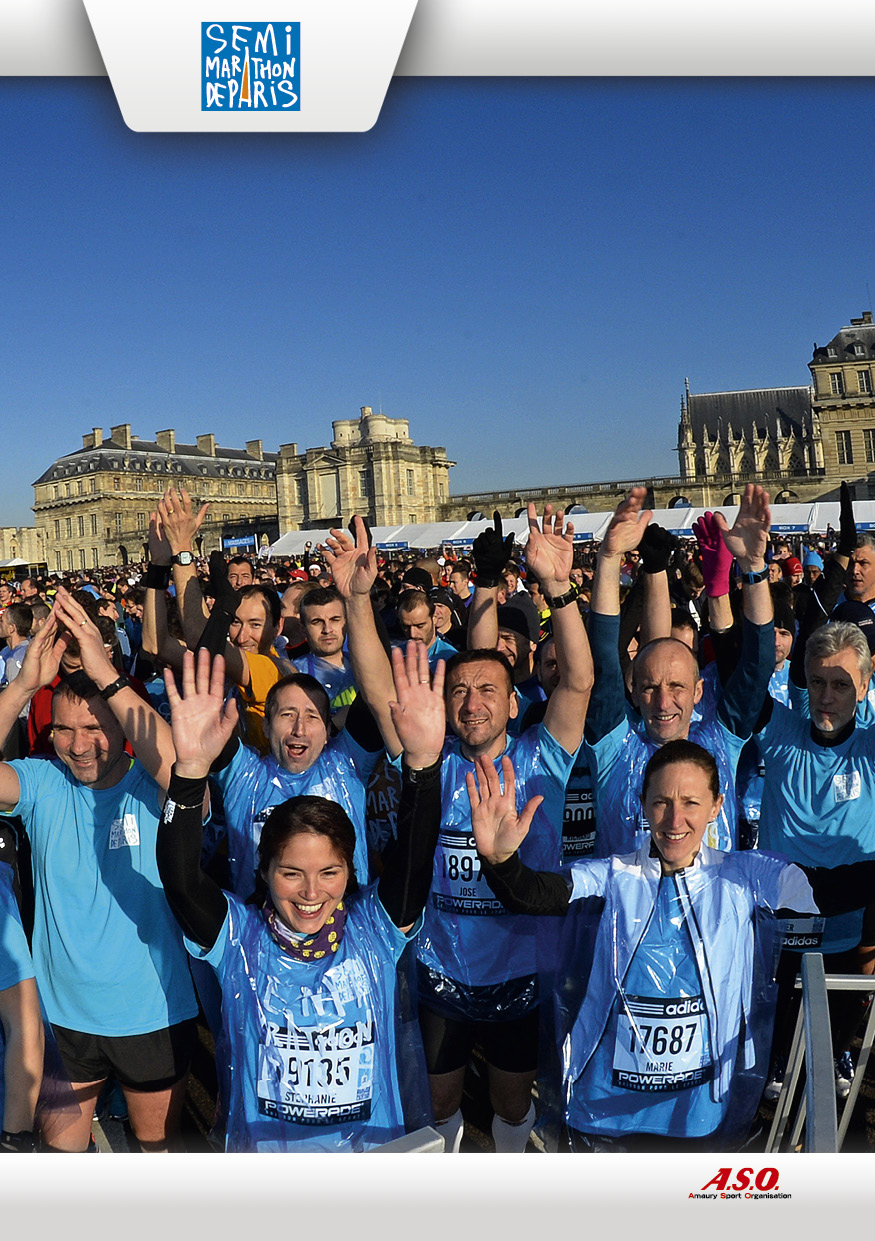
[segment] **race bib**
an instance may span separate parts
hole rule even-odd
[[[565,862],[593,855],[594,850],[596,829],[591,776],[588,767],[574,767],[567,783],[563,817],[562,840],[562,855]]]
[[[435,908],[442,911],[479,916],[505,915],[506,910],[495,897],[482,874],[474,836],[466,831],[442,828],[439,835],[435,858],[435,878],[432,901]]]
[[[779,920],[782,928],[782,948],[800,951],[817,950],[821,948],[825,924],[824,918],[820,916],[811,916]]]
[[[268,1041],[259,1045],[257,1091],[259,1112],[264,1115],[305,1125],[336,1125],[341,1123],[365,1121],[370,1117],[374,1070],[374,1034],[373,1021],[352,1026],[309,1028],[269,1026]]]
[[[613,1084],[624,1089],[649,1092],[668,1092],[691,1088],[710,1080],[714,1073],[707,1042],[707,1016],[702,996],[678,998],[627,996],[618,1016],[612,1075]]]

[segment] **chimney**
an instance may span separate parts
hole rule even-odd
[[[102,428],[93,428],[91,434],[83,434],[83,449],[93,449],[102,446],[103,434]]]
[[[131,429],[130,424],[120,424],[110,428],[110,436],[115,444],[126,449],[131,449]]]
[[[258,460],[263,460],[263,443],[261,439],[246,441],[246,450],[248,455]]]
[[[198,451],[206,455],[216,457],[216,443],[214,434],[198,435],[196,441]]]
[[[298,455],[298,446],[296,442],[289,443],[280,445],[280,456],[283,458],[290,458]]]
[[[171,429],[161,431],[157,431],[155,436],[156,442],[163,452],[170,454],[175,453],[175,430]]]

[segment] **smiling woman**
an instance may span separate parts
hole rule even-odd
[[[573,916],[566,924],[555,982],[561,1086],[554,1096],[563,1100],[561,1123],[573,1150],[733,1149],[746,1140],[765,1082],[774,1017],[775,984],[764,963],[773,961],[774,911],[818,912],[811,883],[824,913],[858,898],[873,880],[873,863],[862,863],[835,871],[810,871],[755,851],[723,853],[702,843],[709,823],[720,810],[719,777],[714,757],[696,743],[676,739],[658,749],[645,768],[642,802],[653,835],[637,852],[601,860],[577,861],[564,876],[528,870],[517,855],[536,807],[534,800],[517,812],[512,764],[503,760],[503,791],[492,765],[480,762],[468,784],[474,832],[487,884],[510,912]]]
[[[189,953],[213,967],[223,992],[219,1071],[226,1124],[226,1149],[233,1151],[366,1151],[429,1121],[424,1060],[414,1012],[400,1009],[396,972],[406,944],[418,931],[430,883],[440,816],[440,769],[445,720],[441,672],[432,688],[424,646],[412,642],[405,661],[395,655],[396,723],[405,752],[396,841],[386,852],[380,881],[360,890],[355,871],[356,830],[342,806],[321,796],[292,796],[269,810],[259,836],[257,890],[248,902],[218,888],[200,869],[203,797],[210,764],[233,732],[236,710],[224,699],[224,662],[200,651],[196,676],[192,654],[186,653],[183,674],[184,697],[168,685],[176,759],[158,842],[158,865],[170,905],[185,934]],[[292,749],[315,727],[324,746],[326,718],[315,705],[304,676],[284,681],[268,706],[271,742]]]

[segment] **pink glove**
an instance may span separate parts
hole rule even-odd
[[[692,527],[700,549],[707,597],[716,597],[728,595],[730,587],[730,574],[733,558],[723,540],[721,527],[716,520],[714,513],[708,511],[695,522]]]

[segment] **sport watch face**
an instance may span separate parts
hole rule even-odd
[[[192,564],[194,559],[193,553],[186,551],[182,551],[173,557],[174,562],[182,566],[188,566]]]

